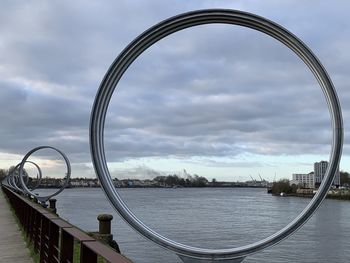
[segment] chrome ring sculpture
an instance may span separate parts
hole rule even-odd
[[[61,151],[51,146],[40,146],[31,150],[25,155],[20,164],[19,169],[19,180],[24,193],[34,197],[41,203],[43,204],[51,198],[61,193],[68,184],[70,179],[71,172],[71,168],[69,160],[67,156]],[[66,164],[67,169],[65,182],[60,189],[54,193],[50,195],[46,196],[43,196],[37,195],[30,190],[25,183],[23,177],[23,172],[24,164],[29,161],[26,160],[34,153],[42,149],[51,149],[59,153],[63,158]]]
[[[18,181],[17,182],[16,184],[16,179],[18,180],[18,177],[15,177],[14,173],[17,168],[16,169],[17,165],[7,176],[3,179],[2,184],[5,185],[13,190],[17,192],[21,192],[24,191],[17,186]]]
[[[7,178],[8,178],[7,183],[9,183],[11,187],[17,190],[18,191],[23,192],[23,189],[20,188],[18,184],[19,184],[19,176],[15,174],[16,170],[18,170],[20,166],[21,162],[14,167],[13,171],[9,174]],[[26,163],[30,163],[34,165],[37,169],[38,170],[37,179],[37,183],[31,188],[28,189],[33,190],[34,190],[40,186],[42,179],[42,172],[40,167],[35,163],[31,161],[26,161]],[[25,183],[27,185],[29,181],[29,177],[27,177],[27,179]]]
[[[3,180],[3,184],[4,184],[13,189],[14,190],[16,190],[15,186],[13,185],[12,178],[12,174],[11,174],[7,175],[7,177]]]
[[[235,262],[242,262],[247,255],[252,254],[276,244],[290,235],[303,225],[317,209],[325,197],[331,185],[340,161],[343,141],[343,128],[340,104],[331,80],[321,63],[308,47],[294,35],[279,25],[265,18],[249,13],[232,10],[210,9],[190,12],[178,15],[161,22],[147,30],[131,42],[114,61],[108,70],[101,83],[94,102],[90,122],[90,150],[95,170],[105,193],[114,207],[128,224],[143,236],[163,247],[174,252],[185,262],[212,262],[216,261]],[[317,80],[326,98],[331,116],[331,120],[333,132],[332,137],[332,145],[329,165],[322,183],[317,193],[304,210],[291,222],[279,231],[264,239],[244,246],[227,249],[208,249],[189,246],[179,243],[162,236],[146,225],[134,215],[124,202],[114,187],[107,165],[104,148],[104,124],[109,103],[115,88],[121,78],[130,65],[137,57],[149,47],[158,41],[173,33],[189,27],[214,23],[238,25],[256,30],[271,36],[292,50],[309,68]]]
[[[30,163],[34,165],[37,169],[38,170],[37,179],[37,183],[31,188],[27,187],[32,191],[38,188],[40,185],[42,181],[42,172],[40,167],[35,162],[31,161],[28,161],[27,159],[26,163]],[[25,184],[28,185],[29,181],[29,176],[28,176],[26,181]]]
[[[20,164],[17,164],[11,172],[8,177],[9,178],[8,181],[9,184],[12,188],[14,190],[17,192],[23,193],[22,192],[24,191],[19,187],[18,182],[19,182],[18,175],[16,177],[16,171],[18,168]]]

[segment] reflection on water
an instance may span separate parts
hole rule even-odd
[[[276,197],[266,194],[266,189],[220,188],[180,188],[176,189],[121,189],[120,193],[133,212],[146,224],[161,234],[174,240],[189,245],[210,248],[221,248],[236,247],[256,241],[268,236],[280,229],[292,220],[307,204],[311,200],[294,197]],[[281,262],[350,262],[350,216],[350,201],[326,200],[316,214],[293,236],[271,248],[247,258],[244,262],[262,262],[266,263]],[[66,189],[61,195],[57,196],[57,206],[59,215],[74,224],[88,231],[96,230],[98,226],[96,216],[101,213],[112,213],[114,217],[112,228],[113,233],[123,253],[137,263],[147,263],[182,262],[171,252],[167,251],[144,239],[131,229],[114,211],[100,189]]]

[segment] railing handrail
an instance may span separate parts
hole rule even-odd
[[[29,240],[33,245],[35,252],[40,256],[40,262],[72,262],[73,258],[73,253],[74,239],[80,243],[80,263],[97,263],[97,257],[99,256],[112,263],[132,263],[131,261],[115,251],[115,250],[92,237],[82,230],[59,217],[58,215],[54,214],[49,210],[44,208],[26,197],[13,191],[8,187],[2,185],[2,190],[6,195],[20,222]]]

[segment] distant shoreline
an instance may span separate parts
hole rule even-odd
[[[236,188],[243,189],[241,188],[252,189],[268,189],[268,187],[254,186],[199,186],[177,187],[159,187],[149,186],[145,187],[139,186],[131,186],[127,187],[116,187],[116,189],[167,189],[171,190],[176,189],[193,189],[216,188],[226,188],[224,189],[232,188]],[[344,200],[349,201],[350,199],[350,190],[348,189],[340,189],[342,190],[336,189],[338,190],[331,190],[330,189],[331,193],[327,194],[326,199],[340,200]],[[310,199],[314,197],[314,194],[313,194],[288,193],[290,194],[286,194],[282,197],[293,197],[308,198]],[[78,186],[76,187],[67,187],[67,189],[98,189],[103,187],[86,187]],[[41,187],[37,189],[39,190],[44,189],[58,189],[61,187]],[[280,197],[280,194],[275,194],[267,193],[272,195],[273,196]]]
[[[117,189],[132,189],[136,188],[141,189],[180,189],[185,188],[183,189],[196,188],[250,188],[267,189],[267,187],[263,186],[188,186],[184,187],[178,186],[173,187],[169,186],[169,187],[149,186],[128,186],[126,187],[114,187]],[[65,188],[68,189],[84,189],[103,188],[99,186],[94,187],[84,186],[69,186]],[[38,189],[58,189],[61,187],[53,186],[47,186],[43,187],[39,187]]]
[[[326,199],[341,200],[350,200],[350,190],[348,189],[339,189],[335,190],[330,190],[326,197]],[[313,198],[315,194],[306,193],[308,194],[302,193],[292,193],[282,196],[285,197],[294,197],[309,198]],[[281,195],[275,194],[271,194],[274,196],[279,196]]]

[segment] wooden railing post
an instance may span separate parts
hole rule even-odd
[[[61,235],[60,254],[60,262],[63,263],[69,263],[73,262],[73,256],[74,242],[74,238],[70,235],[63,229],[62,230]]]
[[[97,256],[95,252],[94,252],[84,245],[84,242],[81,242],[81,247],[80,262],[83,263],[97,263]]]

